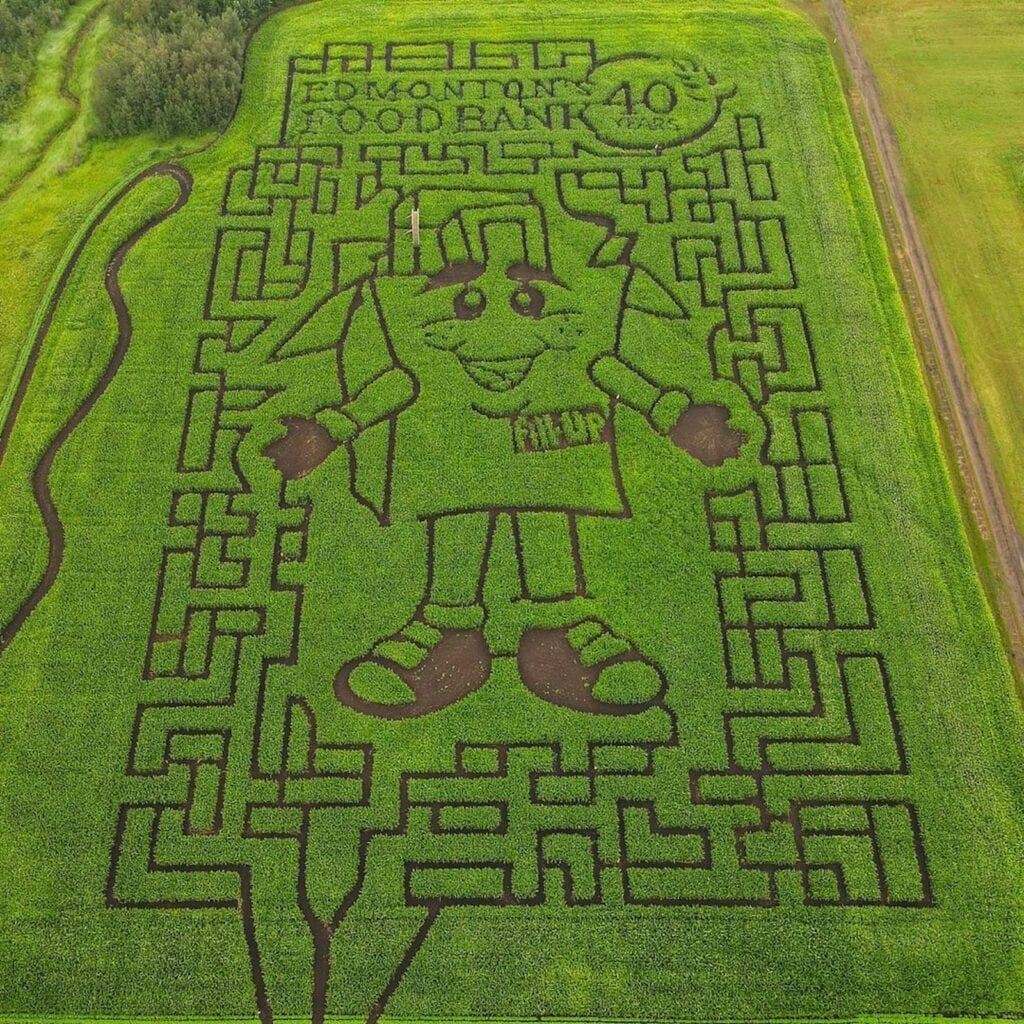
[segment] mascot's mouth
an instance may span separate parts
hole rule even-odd
[[[490,391],[499,392],[509,391],[520,384],[528,374],[536,357],[534,356],[491,359],[472,359],[459,356],[459,360],[463,368],[475,383]]]

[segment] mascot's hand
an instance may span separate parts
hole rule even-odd
[[[316,419],[288,416],[280,420],[285,433],[265,447],[262,453],[274,462],[275,466],[285,479],[296,479],[306,476],[314,470],[339,446],[339,442],[325,426]]]
[[[660,397],[651,412],[651,420],[656,430],[668,437],[674,445],[691,455],[707,466],[719,466],[729,459],[736,458],[747,438],[745,434],[729,425],[730,411],[725,405],[693,405],[684,391],[668,390]]]

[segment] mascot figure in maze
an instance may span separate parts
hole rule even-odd
[[[611,265],[597,265],[592,226],[559,214],[567,230],[552,233],[545,210],[529,195],[448,193],[440,190],[424,192],[396,209],[395,223],[417,203],[424,229],[420,246],[397,227],[390,250],[359,285],[337,343],[339,401],[283,421],[289,432],[266,451],[295,477],[312,472],[337,445],[348,446],[351,493],[385,525],[416,517],[427,527],[427,590],[414,616],[397,632],[341,667],[334,684],[340,701],[358,710],[385,718],[404,718],[439,710],[484,685],[495,656],[516,656],[523,684],[545,700],[597,713],[620,714],[644,711],[662,698],[667,683],[661,670],[626,637],[616,634],[593,610],[578,527],[580,516],[630,517],[616,434],[621,409],[643,417],[653,434],[711,466],[739,456],[763,432],[738,386],[712,381],[705,337],[690,331],[689,312],[649,272],[629,261],[629,246]],[[496,524],[505,515],[512,526],[523,604],[534,610],[533,624],[520,629],[492,620],[484,586]],[[676,376],[686,375],[685,386],[660,382],[653,334],[668,337]],[[699,404],[713,392],[716,404]]]

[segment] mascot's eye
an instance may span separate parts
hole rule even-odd
[[[470,286],[462,289],[454,298],[454,311],[457,318],[462,320],[475,319],[482,314],[486,305],[486,300],[484,294],[479,288]]]
[[[544,296],[538,288],[528,285],[524,285],[512,292],[511,299],[512,310],[521,315],[535,318],[539,317],[544,305]]]

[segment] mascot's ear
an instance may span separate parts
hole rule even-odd
[[[663,285],[641,267],[637,267],[632,277],[626,297],[626,307],[665,319],[688,319],[690,314],[684,305]]]
[[[637,239],[636,233],[617,233],[615,221],[610,217],[586,214],[586,219],[605,231],[605,237],[597,246],[589,260],[589,266],[597,268],[626,267],[630,266],[630,257]],[[570,211],[570,216],[579,219],[576,214]]]
[[[629,254],[636,239],[623,235],[609,234],[608,238],[602,242],[592,257],[592,266],[603,268],[628,264]]]
[[[339,363],[339,377],[344,399],[357,393],[373,379],[394,366],[396,362],[385,317],[387,298],[382,302],[378,279],[372,276],[363,284],[357,304],[343,325],[338,349]],[[382,283],[385,292],[392,286],[406,282],[385,279]]]
[[[272,353],[272,362],[334,349],[338,343],[338,325],[346,323],[352,314],[354,304],[359,301],[360,288],[356,286],[330,297],[323,303],[315,306],[307,316],[291,331],[284,336]]]

